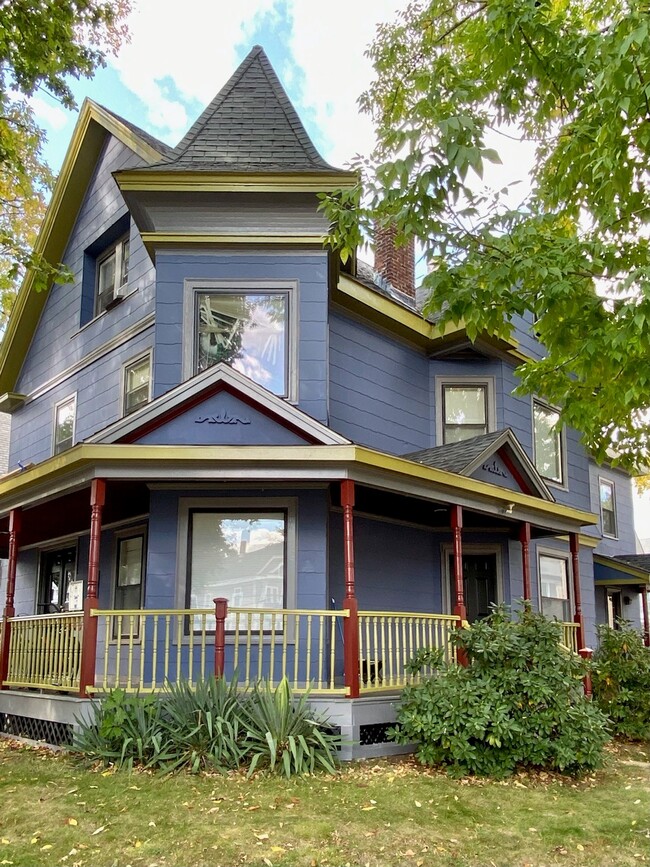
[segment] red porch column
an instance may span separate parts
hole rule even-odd
[[[573,588],[575,608],[574,620],[578,625],[578,631],[577,638],[579,650],[585,647],[584,624],[581,602],[580,574],[579,563],[579,537],[577,533],[570,533],[570,548],[572,568]]]
[[[467,613],[464,595],[462,544],[462,532],[463,520],[462,507],[454,504],[451,508],[451,523],[453,538],[454,566],[454,606],[453,613],[461,619],[460,628],[463,628],[462,624],[467,620]],[[460,665],[467,666],[467,658],[464,650],[458,649],[457,654],[457,660]]]
[[[89,687],[94,686],[97,642],[98,618],[90,616],[90,610],[98,608],[98,591],[102,513],[105,502],[105,494],[106,484],[104,479],[93,479],[91,485],[91,517],[87,590],[84,606],[83,631],[83,640],[81,654],[81,660],[79,694],[83,697],[87,697]]]
[[[644,625],[644,642],[645,646],[650,646],[650,625],[648,599],[648,586],[646,585],[642,587],[641,592],[643,609]]]
[[[214,673],[216,678],[220,678],[224,676],[225,664],[225,622],[228,615],[228,599],[221,597],[212,599],[215,605],[215,616],[216,620],[214,650]]]
[[[524,599],[528,602],[532,600],[529,548],[531,537],[531,526],[529,522],[521,523],[519,535],[522,552],[523,593]]]
[[[355,590],[355,570],[353,520],[353,509],[355,501],[355,489],[353,480],[342,480],[341,485],[341,502],[343,510],[344,561],[345,596],[342,607],[350,613],[344,620],[344,670],[345,684],[348,690],[348,697],[355,698],[359,696],[360,687],[359,670],[359,644],[358,603]]]
[[[8,672],[11,625],[8,619],[15,616],[15,609],[14,605],[16,572],[20,530],[22,522],[22,511],[19,507],[10,511],[9,519],[9,536],[6,599],[3,617],[2,645],[0,647],[0,689],[4,688],[4,682],[7,678]]]

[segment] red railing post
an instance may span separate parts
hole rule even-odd
[[[648,599],[648,587],[646,584],[641,590],[644,621],[644,642],[645,646],[650,646],[650,625]]]
[[[451,524],[453,539],[454,567],[454,606],[453,613],[460,618],[459,628],[463,628],[467,618],[467,613],[464,595],[462,544],[463,513],[461,505],[451,505]],[[467,657],[464,651],[459,648],[457,652],[457,660],[460,665],[467,666]]]
[[[588,671],[583,678],[584,692],[587,698],[592,698],[592,680],[590,671]],[[579,649],[579,655],[587,662],[591,661],[593,653],[591,649],[583,647]]]
[[[97,616],[91,616],[91,610],[98,609],[98,593],[100,550],[102,523],[102,513],[105,502],[106,486],[105,479],[93,479],[91,483],[91,515],[88,574],[86,596],[84,603],[83,629],[81,655],[79,693],[80,697],[87,697],[95,683],[95,675],[97,644],[98,620]]]
[[[524,600],[530,603],[532,598],[529,547],[531,538],[531,526],[529,522],[523,522],[520,527],[519,537],[521,545],[522,555],[523,591]]]
[[[220,678],[224,676],[225,664],[225,624],[228,614],[228,599],[219,597],[213,599],[215,607],[215,616],[216,620],[214,648],[214,671],[215,677]]]
[[[572,569],[573,586],[575,609],[574,620],[578,625],[578,633],[577,638],[579,650],[585,646],[584,621],[582,612],[579,561],[579,537],[577,533],[570,533],[570,546]]]
[[[19,538],[22,522],[22,511],[19,507],[10,511],[9,519],[9,537],[8,556],[6,598],[3,616],[2,642],[0,648],[0,689],[3,689],[8,675],[11,628],[10,618],[15,617],[15,586]]]
[[[344,621],[343,631],[344,635],[344,675],[348,698],[357,698],[360,693],[360,679],[359,674],[360,662],[358,608],[358,601],[356,597],[355,582],[354,535],[353,526],[353,509],[355,502],[355,489],[353,480],[341,480],[341,503],[343,511],[344,559],[345,596],[342,607],[349,612]]]

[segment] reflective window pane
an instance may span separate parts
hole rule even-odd
[[[443,390],[444,417],[443,422],[443,439],[445,443],[456,442],[484,434],[488,432],[487,411],[487,388],[483,385],[470,385],[450,386],[444,385]]]
[[[125,389],[124,402],[124,412],[128,414],[149,401],[150,387],[150,356],[146,357],[125,368],[125,378],[124,385]]]
[[[539,562],[541,595],[542,599],[542,611],[548,617],[567,622],[571,620],[571,613],[568,586],[568,567],[567,560],[563,558],[544,555],[540,555]]]
[[[557,427],[560,417],[557,411],[534,401],[533,407],[534,419],[534,439],[535,465],[541,476],[552,481],[562,483],[563,479],[562,439],[561,430]]]
[[[284,604],[286,515],[282,512],[257,513],[253,512],[195,512],[192,516],[190,547],[190,593],[189,608],[213,608],[214,597],[227,598],[230,606],[240,608],[282,608]],[[234,618],[229,618],[226,625],[230,629],[234,629]],[[208,619],[208,628],[214,628],[214,617]]]
[[[604,535],[615,537],[617,535],[614,484],[609,481],[601,479],[599,482],[600,500],[602,531]]]
[[[54,453],[57,454],[73,446],[73,441],[76,400],[73,397],[58,406],[56,410],[55,425],[55,432]]]
[[[217,363],[224,362],[276,394],[287,395],[288,337],[288,293],[246,293],[212,292],[197,295],[196,370],[200,372]]]

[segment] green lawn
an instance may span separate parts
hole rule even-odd
[[[243,775],[194,777],[184,774],[172,777],[81,770],[69,757],[0,742],[0,865],[65,865],[83,867],[122,867],[126,865],[274,865],[443,865],[487,867],[562,865],[620,866],[650,862],[650,750],[624,746],[611,751],[607,768],[578,782],[562,778],[520,776],[502,783],[471,780],[451,781],[443,773],[424,771],[410,761],[371,761],[343,767],[336,777],[321,776],[289,781],[262,776],[248,781]]]

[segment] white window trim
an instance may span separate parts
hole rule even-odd
[[[299,281],[255,280],[202,280],[186,279],[184,284],[183,317],[183,362],[182,366],[183,380],[187,380],[196,374],[194,367],[194,349],[196,333],[195,311],[196,307],[196,294],[213,291],[252,293],[260,293],[264,291],[280,293],[284,292],[288,294],[287,355],[287,394],[283,397],[293,404],[298,402],[298,354],[299,332]]]
[[[436,445],[443,445],[444,439],[444,401],[443,394],[445,386],[458,387],[485,387],[487,400],[487,434],[496,430],[496,393],[494,376],[468,376],[454,375],[448,376],[440,375],[435,377]]]
[[[283,607],[289,609],[295,609],[297,604],[297,517],[298,499],[294,497],[246,498],[227,498],[193,497],[191,498],[179,498],[178,505],[177,559],[176,566],[177,583],[176,590],[176,608],[185,610],[189,577],[188,570],[188,552],[190,512],[194,510],[253,510],[258,509],[285,510],[287,515],[286,538],[286,598]],[[290,618],[287,631],[287,641],[293,642],[294,638],[293,620]],[[235,636],[226,635],[227,642],[234,642]],[[187,636],[182,640],[189,641]]]
[[[141,523],[136,525],[122,526],[113,532],[112,557],[112,574],[110,588],[111,609],[116,610],[117,575],[119,546],[120,540],[137,536],[143,536],[143,553],[142,574],[140,608],[146,613],[144,607],[146,584],[148,553],[148,523]],[[117,640],[113,635],[112,628],[109,644],[116,644]],[[134,644],[140,644],[140,635],[133,639]],[[129,641],[128,636],[123,636],[122,641]]]
[[[503,560],[503,546],[499,544],[463,543],[462,548],[463,555],[496,554],[496,580],[497,604],[502,604],[505,598],[504,591]],[[454,599],[454,577],[449,566],[449,557],[455,553],[453,543],[442,543],[441,548],[442,572],[443,577],[442,586],[442,602],[443,610],[453,615]]]
[[[153,349],[151,348],[146,351],[128,360],[122,365],[121,374],[121,394],[120,417],[124,417],[129,414],[126,409],[126,403],[127,369],[148,358],[150,371],[147,403],[151,403],[153,391]]]
[[[604,538],[613,539],[618,539],[618,526],[619,528],[617,509],[616,486],[614,480],[604,477],[598,476],[598,494],[599,510],[601,526],[601,532]],[[605,533],[604,526],[602,502],[600,495],[600,486],[602,482],[611,486],[612,494],[613,509],[615,530],[614,534]]]
[[[573,613],[575,609],[573,595],[573,580],[572,563],[570,554],[550,547],[540,547],[539,544],[536,548],[537,582],[538,600],[538,606],[540,613],[544,614],[541,584],[541,557],[548,557],[565,561],[566,565],[566,570],[568,602],[570,613],[569,620],[564,622],[573,622]]]
[[[535,404],[553,412],[561,413],[560,408],[537,397],[533,396],[531,402],[532,445],[533,459],[533,463],[537,471],[546,484],[551,487],[562,490],[569,490],[568,481],[567,447],[566,432],[566,425],[562,424],[559,432],[560,450],[560,462],[562,477],[561,482],[542,475],[537,465],[536,459],[535,414]]]
[[[108,311],[118,299],[122,301],[128,291],[121,292],[119,291],[123,286],[128,288],[129,278],[127,273],[127,281],[123,284],[117,282],[122,269],[123,248],[125,243],[130,243],[130,232],[127,232],[110,245],[98,255],[95,261],[95,283],[93,317],[92,321]],[[115,270],[115,280],[113,288],[113,298],[110,303],[100,308],[99,278],[101,265],[115,253],[116,257]]]
[[[62,454],[69,449],[65,449],[57,452],[56,448],[57,444],[57,417],[59,408],[73,400],[74,409],[73,413],[72,442],[70,448],[74,447],[76,432],[77,410],[77,393],[76,391],[54,404],[53,414],[52,437],[52,455]]]

